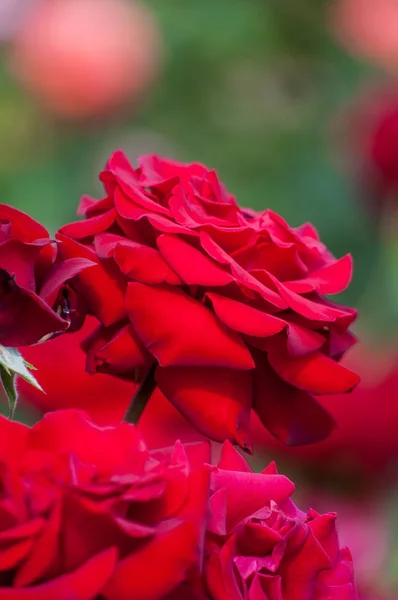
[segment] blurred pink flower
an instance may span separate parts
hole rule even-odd
[[[160,35],[150,10],[137,1],[112,0],[40,0],[29,12],[18,31],[11,49],[10,58],[11,69],[20,80],[23,86],[51,111],[61,117],[71,119],[83,119],[107,116],[130,101],[136,103],[157,75],[160,58]]]
[[[364,59],[375,63],[391,71],[396,72],[398,68],[398,5],[396,0],[335,0],[330,6],[328,16],[331,28],[335,36],[348,51]]]

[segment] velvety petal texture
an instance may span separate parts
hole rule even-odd
[[[0,597],[12,600],[150,600],[160,600],[186,580],[188,573],[201,562],[208,509],[210,473],[210,449],[208,444],[200,443],[186,450],[178,441],[174,447],[150,453],[134,426],[124,423],[117,426],[101,428],[91,422],[85,413],[73,410],[61,411],[46,414],[32,429],[0,417]]]
[[[334,426],[333,420],[313,396],[351,391],[359,381],[357,375],[337,363],[355,340],[348,329],[357,315],[354,310],[334,304],[323,295],[339,294],[350,282],[352,270],[351,255],[336,259],[321,242],[314,228],[309,223],[294,229],[270,209],[260,213],[241,208],[219,180],[216,173],[199,164],[182,164],[155,156],[141,156],[135,169],[121,151],[111,156],[100,176],[106,196],[97,202],[85,196],[78,210],[86,219],[64,226],[58,234],[59,252],[64,260],[92,260],[96,266],[78,273],[72,283],[73,291],[87,303],[87,311],[99,320],[98,335],[85,344],[89,372],[99,371],[132,380],[155,362],[158,366],[156,375],[159,389],[202,433],[220,441],[228,439],[250,450],[249,420],[251,409],[255,410],[266,428],[280,440],[293,445],[309,443],[327,437]]]
[[[44,227],[23,212],[0,203],[0,346],[26,346],[34,344],[47,336],[67,330],[78,317],[76,304],[69,302],[68,296],[67,283],[81,272],[95,263],[79,256],[75,259],[63,261]]]

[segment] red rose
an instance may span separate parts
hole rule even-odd
[[[185,579],[188,570],[196,565],[200,556],[204,533],[209,481],[209,470],[205,463],[209,458],[208,444],[192,445],[186,452],[179,442],[171,449],[150,454],[134,427],[125,423],[115,427],[100,428],[87,421],[84,413],[77,411],[59,411],[47,415],[31,429],[15,422],[0,418],[0,597],[4,600],[129,600],[159,600]]]
[[[4,346],[22,346],[34,344],[48,334],[66,330],[74,319],[74,311],[69,302],[67,289],[63,285],[65,281],[92,264],[88,261],[80,258],[56,262],[56,250],[45,228],[27,215],[7,205],[0,205],[0,344]],[[73,297],[73,290],[68,291]]]
[[[223,447],[221,459],[211,476],[210,518],[205,539],[205,556],[203,570],[203,580],[193,577],[191,583],[181,587],[168,600],[186,600],[190,598],[220,600],[358,600],[354,579],[352,558],[347,548],[340,549],[336,527],[336,514],[330,513],[321,515],[311,509],[305,514],[289,499],[295,487],[287,478],[277,473],[273,463],[261,473],[254,473],[246,462],[227,441]]]
[[[216,440],[230,439],[247,448],[249,444],[249,417],[252,406],[273,435],[289,444],[300,444],[325,438],[334,426],[333,420],[311,395],[350,391],[359,378],[337,362],[354,340],[348,329],[357,314],[354,310],[337,306],[322,296],[343,291],[351,278],[351,257],[335,259],[320,242],[313,227],[307,224],[297,229],[290,228],[281,217],[268,210],[260,214],[240,209],[233,198],[220,183],[215,173],[198,164],[185,165],[151,156],[141,159],[139,168],[134,170],[120,151],[111,157],[101,176],[107,196],[98,202],[84,197],[79,210],[87,219],[61,228],[57,237],[62,258],[85,257],[98,265],[78,275],[76,291],[86,298],[90,310],[102,324],[86,345],[88,369],[133,378],[153,362],[157,363],[156,380],[161,391],[202,433]]]

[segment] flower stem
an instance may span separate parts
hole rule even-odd
[[[137,425],[148,402],[156,386],[156,382],[154,376],[157,364],[153,363],[143,378],[138,389],[134,395],[128,407],[123,420],[126,422]]]

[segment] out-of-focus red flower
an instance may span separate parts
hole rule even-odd
[[[81,411],[58,411],[48,414],[31,429],[19,423],[0,418],[0,597],[4,600],[71,600],[132,600],[159,600],[186,579],[188,570],[195,567],[201,556],[206,523],[209,488],[209,445],[205,443],[185,449],[179,442],[169,449],[150,454],[135,427],[124,423],[115,427],[100,428],[89,421]]]
[[[227,441],[223,447],[220,462],[211,475],[210,520],[208,524],[205,546],[203,597],[215,600],[241,600],[251,598],[259,600],[357,600],[352,559],[348,549],[340,547],[336,527],[336,513],[320,514],[311,509],[305,514],[294,504],[290,497],[295,487],[290,481],[276,472],[275,464],[271,465],[261,473],[253,473],[250,467]],[[188,584],[183,591],[170,597],[174,600],[193,597]]]
[[[395,600],[397,596],[397,594],[393,592],[394,593],[389,594],[388,592],[381,592],[373,590],[368,590],[364,592],[360,591],[359,594],[359,600]]]
[[[392,201],[396,204],[398,197],[398,88],[395,84],[389,83],[364,90],[358,98],[354,100],[341,116],[337,125],[337,131],[342,133],[343,143],[343,155],[351,175],[359,182],[361,195],[372,204],[374,209],[378,209],[387,203]]]
[[[258,422],[253,423],[253,436],[256,450],[262,445],[265,451],[284,455],[295,463],[318,469],[322,472],[327,468],[331,476],[332,470],[336,475],[353,474],[376,477],[381,473],[385,476],[392,467],[398,452],[398,441],[396,433],[396,425],[398,417],[397,395],[398,391],[398,354],[390,351],[384,355],[364,346],[358,345],[350,351],[344,363],[357,371],[363,380],[351,395],[348,402],[340,395],[324,397],[318,400],[329,410],[339,426],[329,438],[312,447],[295,448],[294,453],[288,448],[276,443]]]
[[[58,262],[56,249],[45,228],[26,214],[2,203],[0,207],[0,344],[4,346],[25,346],[37,343],[46,336],[81,324],[79,310],[82,304],[64,284],[79,272],[94,264],[82,258]]]
[[[398,7],[395,0],[334,0],[331,4],[328,11],[328,18],[334,34],[341,44],[350,52],[364,59],[375,63],[396,74],[398,67],[398,39],[397,35],[398,25]]]
[[[252,406],[273,435],[289,444],[300,444],[325,438],[333,428],[334,422],[312,395],[347,392],[357,385],[358,376],[337,362],[355,339],[347,329],[356,316],[356,311],[332,303],[323,296],[339,292],[348,285],[351,275],[351,256],[336,260],[319,240],[315,229],[309,224],[293,229],[279,216],[268,210],[259,214],[241,209],[219,181],[216,173],[199,164],[186,165],[152,156],[141,158],[139,169],[134,169],[121,152],[115,152],[101,175],[107,195],[99,202],[84,197],[79,210],[87,219],[63,227],[56,236],[63,259],[81,257],[96,261],[97,266],[76,279],[75,292],[86,299],[90,311],[102,324],[85,343],[88,371],[109,373],[134,379],[136,370],[143,372],[152,363],[157,363],[156,378],[159,389],[202,433],[216,440],[230,439],[247,448],[250,442],[249,417]]]
[[[139,1],[111,0],[41,0],[31,7],[18,30],[11,48],[10,63],[13,71],[25,87],[37,97],[43,104],[57,115],[71,119],[84,119],[106,116],[130,101],[136,103],[155,78],[158,69],[160,54],[159,33],[150,11]]]

